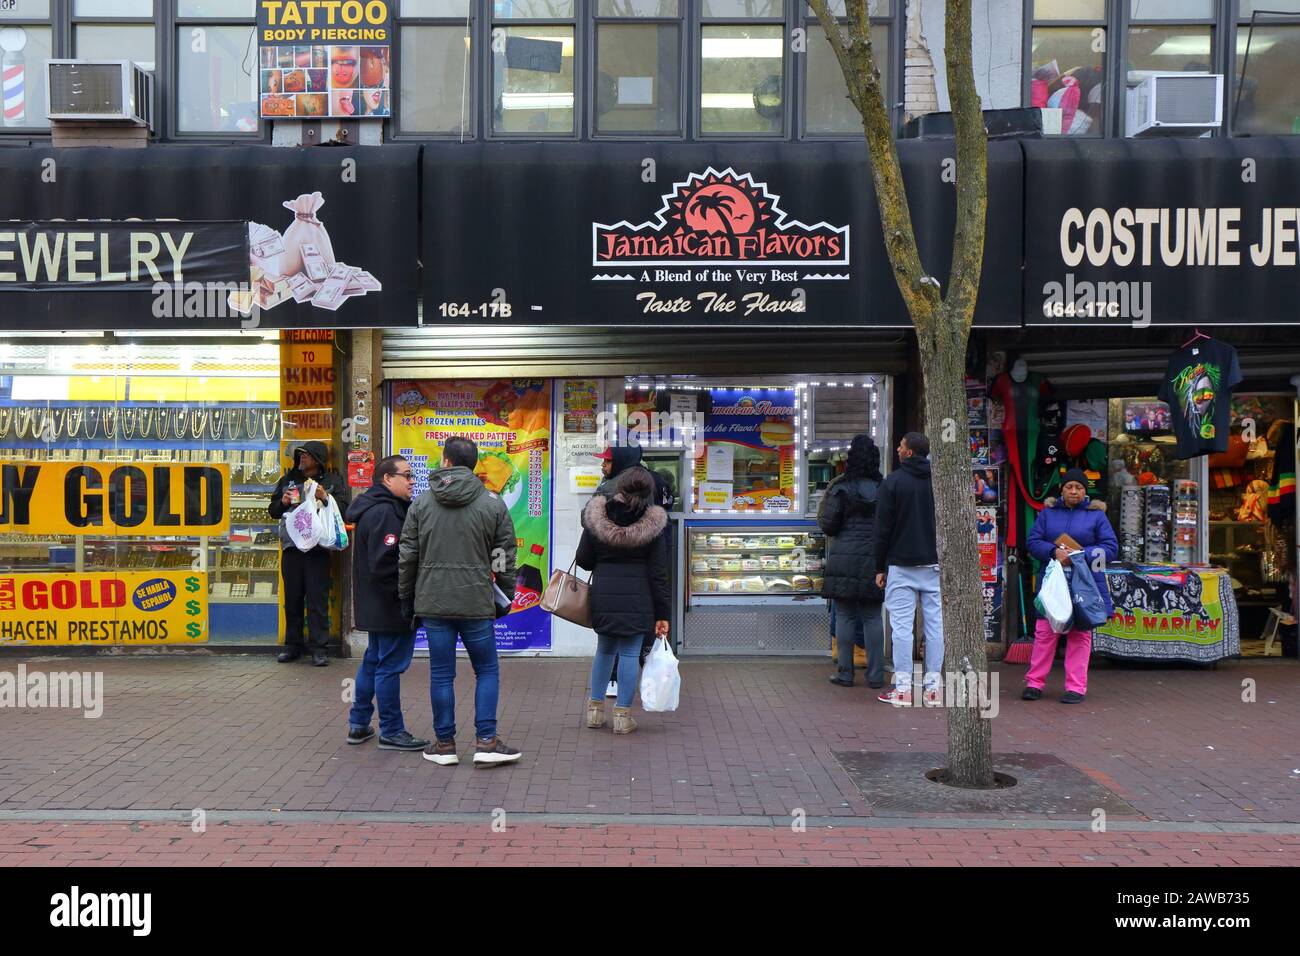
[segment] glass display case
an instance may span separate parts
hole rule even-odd
[[[817,530],[795,526],[785,527],[737,525],[689,529],[688,572],[692,599],[721,596],[746,598],[821,595],[825,562],[825,536]]]

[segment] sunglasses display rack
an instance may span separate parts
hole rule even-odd
[[[1144,559],[1145,563],[1168,563],[1170,559],[1170,533],[1171,495],[1169,486],[1159,484],[1145,486]]]
[[[1136,564],[1142,562],[1144,538],[1143,533],[1145,509],[1143,488],[1136,486],[1129,486],[1122,489],[1120,509],[1120,556],[1123,561]]]
[[[1195,480],[1181,479],[1173,482],[1172,521],[1172,559],[1174,563],[1185,565],[1195,563],[1198,540],[1199,484]]]

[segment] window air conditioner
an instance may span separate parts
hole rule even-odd
[[[130,60],[95,60],[53,59],[48,61],[47,90],[48,118],[52,121],[90,122],[97,121],[128,123],[153,129],[153,75]]]
[[[1219,74],[1143,72],[1130,75],[1130,85],[1127,91],[1127,136],[1134,137],[1185,135],[1199,135],[1222,125],[1223,103],[1223,76]]]

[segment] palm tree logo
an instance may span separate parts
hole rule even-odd
[[[754,206],[752,201],[743,191],[728,183],[713,183],[701,188],[687,202],[685,208],[686,224],[696,230],[710,234],[723,233],[728,236],[746,233],[754,227]]]

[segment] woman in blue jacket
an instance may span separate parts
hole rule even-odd
[[[1061,499],[1049,499],[1035,521],[1028,537],[1028,548],[1032,556],[1044,564],[1055,558],[1071,573],[1091,572],[1109,613],[1113,608],[1105,580],[1104,563],[1118,558],[1118,542],[1106,514],[1104,502],[1088,500],[1086,489],[1086,475],[1078,468],[1065,472]],[[1065,659],[1066,689],[1061,703],[1079,703],[1085,699],[1093,631],[1072,629],[1068,632]],[[1036,623],[1034,644],[1022,699],[1039,700],[1053,662],[1059,637],[1045,618],[1040,617]],[[1068,551],[1055,543],[1064,534],[1068,534],[1085,552],[1073,566]]]

